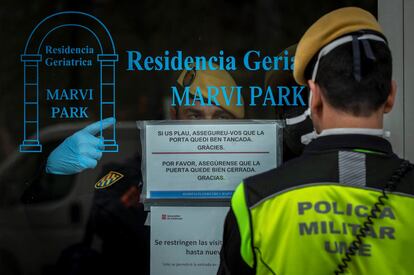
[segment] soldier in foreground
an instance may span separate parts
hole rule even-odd
[[[238,186],[232,198],[231,207],[225,222],[224,237],[219,274],[274,274],[283,275],[306,274],[411,274],[413,270],[414,223],[412,217],[414,210],[414,174],[410,163],[401,159],[393,153],[390,143],[384,138],[383,121],[384,114],[390,112],[395,101],[396,85],[392,78],[391,54],[385,37],[375,17],[362,9],[350,7],[337,10],[325,15],[310,27],[299,42],[295,56],[294,77],[299,84],[308,86],[311,92],[308,113],[311,117],[315,131],[303,139],[307,145],[302,155],[269,172],[246,179]]]

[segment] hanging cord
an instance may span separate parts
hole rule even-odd
[[[359,230],[359,233],[355,237],[354,241],[350,245],[340,263],[337,268],[334,272],[335,275],[344,274],[349,265],[352,260],[351,256],[354,256],[359,249],[363,242],[363,240],[367,235],[370,230],[370,228],[374,223],[373,219],[375,219],[381,211],[381,208],[385,206],[385,201],[390,199],[387,193],[395,190],[397,185],[401,180],[414,166],[413,164],[406,160],[403,160],[399,167],[393,174],[387,183],[382,191],[381,195],[377,199],[377,201],[372,208],[370,215],[367,216],[365,221]]]

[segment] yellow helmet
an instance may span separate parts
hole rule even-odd
[[[214,64],[214,66],[218,70],[198,70],[200,71],[193,70],[189,71],[183,70],[177,80],[178,84],[183,87],[189,87],[189,93],[194,95],[197,90],[201,91],[203,97],[206,98],[208,97],[208,86],[222,87],[226,87],[229,91],[231,87],[236,87],[236,83],[232,77],[228,72],[223,70],[219,70],[218,65]],[[226,101],[222,93],[219,93],[216,98],[221,108],[227,111],[239,119],[244,118],[245,113],[243,100],[241,97],[241,106],[237,104],[237,97],[234,96],[230,98],[230,104],[226,104]]]

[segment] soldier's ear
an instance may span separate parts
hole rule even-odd
[[[319,113],[323,108],[323,103],[324,103],[322,98],[321,89],[319,85],[313,81],[312,80],[308,80],[308,86],[310,90],[311,95],[310,93],[311,100],[309,100],[309,108],[311,109],[311,113],[314,114],[319,114]]]
[[[390,112],[392,109],[395,101],[397,90],[397,85],[395,80],[392,80],[391,85],[391,89],[384,106],[384,112],[385,114]]]

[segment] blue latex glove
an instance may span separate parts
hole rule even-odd
[[[89,168],[95,168],[102,155],[100,145],[102,140],[94,135],[100,132],[101,122],[98,121],[73,134],[73,135],[67,138],[49,155],[46,166],[46,172],[51,174],[66,175],[75,174]],[[112,118],[108,118],[103,120],[102,121],[102,128],[104,129],[114,124],[116,119]]]

